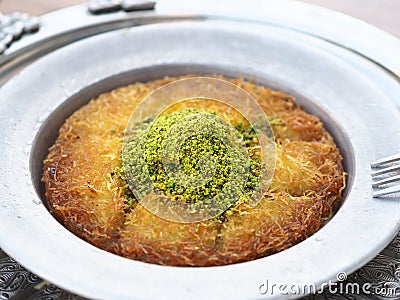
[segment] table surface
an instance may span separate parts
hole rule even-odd
[[[386,31],[400,38],[400,0],[296,0],[299,1],[309,3],[336,10],[360,19]],[[85,0],[59,0],[55,1],[43,0],[0,0],[0,10],[4,13],[15,11],[20,11],[27,12],[34,15],[38,15],[68,6],[76,4],[89,2]]]

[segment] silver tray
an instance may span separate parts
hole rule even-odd
[[[337,274],[350,274],[375,257],[395,236],[400,226],[400,198],[372,199],[370,162],[398,151],[400,147],[400,130],[399,113],[394,103],[398,105],[400,92],[399,77],[400,63],[396,55],[400,50],[400,41],[370,26],[345,16],[311,6],[289,1],[252,1],[245,4],[234,1],[205,2],[169,1],[158,2],[156,12],[120,13],[92,17],[82,5],[43,16],[41,32],[13,45],[0,60],[2,82],[7,81],[0,90],[0,121],[3,143],[0,147],[5,159],[0,174],[3,184],[0,188],[3,197],[0,203],[0,246],[20,263],[39,276],[61,287],[87,297],[112,299],[155,298],[276,298],[301,295],[261,294],[260,287],[266,281],[284,284],[320,285],[331,280],[342,280]],[[216,268],[177,268],[156,266],[124,259],[90,246],[69,232],[52,218],[41,200],[42,190],[40,183],[41,161],[64,119],[89,99],[99,93],[130,82],[186,73],[210,73],[219,72],[229,76],[253,76],[257,82],[294,94],[305,108],[322,119],[341,147],[349,177],[345,202],[332,220],[309,239],[283,252],[251,262]],[[353,275],[352,280],[367,280],[376,285],[398,284],[398,248],[396,239],[383,253],[392,253],[390,263],[382,263],[368,269],[368,265]],[[3,281],[11,282],[6,274]]]

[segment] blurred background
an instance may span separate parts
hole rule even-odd
[[[400,38],[400,0],[292,0],[303,2],[310,3],[342,12],[367,22],[392,34]],[[33,15],[38,15],[68,6],[86,2],[85,0],[2,0],[0,3],[0,12],[7,13],[17,11],[27,12]]]

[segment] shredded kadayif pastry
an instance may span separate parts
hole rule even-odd
[[[257,206],[252,207],[245,201],[239,201],[221,214],[206,221],[186,224],[165,220],[149,211],[138,202],[127,184],[122,164],[122,144],[126,127],[132,112],[141,100],[157,87],[181,78],[166,78],[146,83],[136,83],[101,95],[84,106],[67,119],[60,129],[58,137],[44,162],[43,179],[51,212],[67,229],[93,245],[124,257],[150,263],[174,266],[207,266],[224,265],[257,259],[286,249],[302,241],[320,229],[331,216],[341,197],[345,184],[345,175],[342,164],[342,157],[332,138],[318,118],[303,111],[294,101],[294,97],[239,79],[224,79],[236,84],[251,94],[258,102],[268,117],[275,136],[276,148],[276,167],[272,183]],[[202,146],[212,149],[216,164],[226,171],[217,173],[207,186],[196,190],[185,189],[170,181],[161,167],[157,151],[160,137],[156,131],[162,132],[183,114],[191,114],[190,109],[182,112],[172,112],[158,122],[147,150],[149,169],[159,189],[173,200],[186,201],[200,201],[218,192],[218,186],[222,185],[229,171],[226,167],[229,161],[224,145],[211,137],[201,136],[188,141],[180,158],[186,172],[196,172],[196,159]],[[256,140],[252,129],[245,126],[243,122],[236,122],[235,127],[244,137],[244,141],[250,148]],[[251,170],[245,194],[253,188],[258,172],[258,160],[254,155],[251,160]],[[206,102],[199,109],[226,118],[226,110],[217,106],[207,106]]]

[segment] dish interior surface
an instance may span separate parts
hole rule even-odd
[[[226,70],[222,73],[222,71],[212,67],[196,66],[198,67],[181,65],[182,66],[176,65],[178,66],[164,66],[154,67],[150,69],[138,70],[134,70],[131,72],[129,72],[119,76],[107,79],[97,85],[88,87],[82,92],[72,97],[65,102],[62,107],[58,108],[45,122],[42,127],[39,131],[37,136],[36,141],[33,145],[33,150],[31,160],[31,165],[33,177],[35,184],[36,189],[39,195],[41,195],[42,201],[47,204],[46,205],[48,208],[48,203],[46,203],[46,198],[44,195],[43,191],[43,187],[40,181],[41,176],[43,168],[42,166],[39,162],[45,160],[43,155],[47,155],[47,150],[52,144],[48,145],[43,141],[48,141],[49,143],[53,143],[52,142],[57,135],[58,129],[57,125],[57,121],[64,120],[67,115],[71,114],[74,110],[74,108],[82,106],[84,104],[90,99],[95,96],[98,96],[100,91],[100,93],[104,91],[108,91],[110,88],[113,89],[113,85],[118,85],[116,86],[124,85],[124,81],[130,80],[131,82],[135,82],[137,81],[142,82],[146,82],[152,79],[151,76],[155,76],[158,79],[163,78],[166,76],[171,76],[171,72],[173,76],[178,75],[180,75],[179,72],[183,72],[189,70],[194,74],[200,74],[198,73],[205,75],[212,74],[231,74],[231,76],[240,77],[247,76],[245,77],[251,78],[251,75],[243,74],[236,74],[233,72],[226,71]],[[261,242],[257,247],[269,249],[272,249],[270,250],[256,250],[259,251],[263,251],[263,253],[270,253],[268,254],[255,254],[257,253],[243,255],[243,258],[240,258],[241,257],[240,252],[242,251],[244,252],[249,250],[242,249],[241,251],[239,245],[238,248],[235,253],[234,251],[236,250],[223,250],[228,252],[225,254],[219,254],[221,248],[223,244],[221,243],[226,243],[229,245],[229,240],[225,240],[223,232],[230,232],[226,230],[232,230],[230,229],[218,229],[223,231],[222,232],[222,233],[218,234],[216,239],[215,242],[214,241],[214,240],[210,238],[210,241],[206,240],[202,241],[200,245],[202,245],[202,243],[209,243],[213,244],[213,243],[217,243],[217,238],[219,237],[224,240],[224,242],[222,242],[222,240],[217,244],[220,246],[213,246],[211,251],[210,246],[207,246],[204,251],[209,251],[210,255],[206,255],[209,257],[209,261],[203,262],[203,258],[201,259],[197,259],[198,262],[196,264],[196,258],[191,258],[195,260],[194,261],[193,263],[188,262],[191,266],[192,264],[195,266],[199,264],[201,266],[205,266],[217,264],[221,264],[234,263],[240,262],[244,260],[254,259],[254,257],[259,258],[260,257],[256,255],[263,255],[261,256],[270,255],[277,251],[281,251],[290,246],[286,246],[286,244],[289,245],[295,243],[295,244],[302,240],[306,237],[307,237],[311,234],[315,233],[315,227],[319,228],[322,225],[316,225],[321,221],[317,221],[319,217],[320,219],[319,213],[315,212],[321,209],[322,211],[322,208],[316,208],[319,205],[318,202],[319,197],[323,197],[323,199],[327,198],[328,199],[331,197],[325,194],[328,192],[321,192],[323,196],[319,196],[313,200],[312,199],[312,204],[307,204],[306,204],[308,200],[305,200],[307,196],[305,195],[308,193],[296,191],[298,192],[294,192],[293,196],[301,197],[305,196],[304,200],[299,200],[303,198],[288,198],[294,200],[288,200],[291,201],[300,201],[302,204],[302,201],[306,201],[305,203],[295,209],[299,211],[295,213],[307,215],[309,215],[309,219],[311,220],[315,218],[315,221],[313,221],[308,225],[299,225],[304,223],[305,222],[304,224],[309,224],[304,220],[299,223],[293,221],[289,221],[289,222],[293,222],[289,227],[294,227],[301,226],[300,229],[303,226],[308,229],[303,229],[300,231],[293,230],[297,233],[293,233],[290,231],[286,232],[286,230],[292,230],[290,229],[285,229],[285,233],[281,233],[279,234],[283,234],[282,238],[282,246],[272,246],[277,242],[273,242],[273,241],[275,234],[270,232],[269,237],[266,233],[265,236],[266,240],[265,242]],[[139,257],[138,259],[143,261],[156,263],[165,264],[179,265],[183,265],[187,264],[180,258],[182,254],[176,254],[175,253],[176,250],[167,250],[172,252],[173,257],[177,255],[177,258],[171,258],[171,263],[167,258],[166,261],[154,258],[151,258],[149,251],[153,251],[152,248],[153,247],[157,248],[162,247],[157,245],[162,245],[163,249],[167,248],[166,244],[162,244],[164,239],[161,234],[160,237],[155,238],[153,237],[150,239],[154,239],[158,241],[159,242],[152,242],[149,244],[154,246],[146,246],[148,247],[152,247],[146,250],[147,256],[149,256],[149,258],[139,258],[143,256],[141,255],[143,254],[134,254],[133,250],[118,250],[126,248],[129,249],[132,247],[134,247],[134,249],[142,249],[139,247],[145,247],[143,246],[139,246],[140,244],[139,240],[138,242],[138,246],[132,246],[134,245],[131,243],[136,243],[129,238],[128,240],[117,238],[117,240],[121,240],[121,245],[115,246],[116,247],[112,246],[106,246],[110,242],[103,241],[102,242],[103,238],[99,239],[99,238],[93,240],[93,243],[101,248],[105,249],[109,249],[108,251],[114,252],[119,254],[120,255],[133,258]],[[329,129],[335,133],[334,139],[339,141],[339,150],[340,148],[342,153],[346,153],[347,157],[345,159],[346,165],[347,163],[346,167],[349,167],[349,171],[351,172],[351,166],[354,161],[351,156],[352,153],[350,144],[344,133],[338,125],[337,127],[337,121],[335,120],[325,112],[319,107],[314,104],[316,103],[304,97],[305,96],[300,96],[297,92],[299,98],[302,99],[301,104],[307,106],[309,110],[316,112],[318,116],[323,116],[323,124],[329,124]],[[338,200],[335,195],[335,197],[331,199],[335,199],[337,200],[323,200],[324,202],[327,201],[327,203],[333,201],[332,204],[326,204],[327,206],[324,205],[323,211],[327,211],[321,214],[324,216],[322,218],[325,220],[327,217],[329,221],[332,217],[332,212],[329,213],[329,217],[325,214],[328,214],[327,209],[331,211],[333,210],[335,212],[338,207],[342,202],[341,203],[342,200],[338,201]],[[80,223],[79,227],[75,227],[78,226],[73,224],[69,225],[71,230],[77,234],[77,235],[82,237],[85,236],[85,240],[86,239],[90,241],[94,238],[95,234],[96,233],[92,233],[91,235],[86,235],[85,232],[78,228],[81,226],[88,226],[88,228],[93,228],[90,226],[96,226],[94,225],[90,225],[90,223]],[[163,226],[164,229],[167,226],[172,226],[171,230],[175,231],[173,232],[184,230],[189,230],[185,228],[192,228],[190,227],[174,225],[170,223],[165,223]],[[327,187],[322,187],[322,180],[321,183],[321,187],[318,187],[317,190],[321,189],[327,189],[333,192],[329,192],[333,195],[337,193],[336,188],[330,187],[328,189],[328,186],[339,184],[339,183],[335,183],[331,182]],[[258,83],[262,83],[263,86],[267,86],[271,88],[273,87],[264,79],[260,78],[259,78],[252,78],[252,80]],[[327,141],[331,138],[326,137],[329,139],[325,141],[325,136],[324,138],[320,137],[314,137],[310,140],[314,142],[314,138],[316,139],[315,142],[319,141],[322,146],[322,143],[329,143],[325,145],[327,146],[329,144],[330,146],[330,142]],[[67,210],[69,208],[66,207],[62,208],[60,212],[54,215],[58,215],[58,219],[62,220],[64,220],[64,217],[60,217],[64,215],[63,211]],[[168,257],[168,252],[163,253],[166,250],[153,250],[156,251],[155,258],[159,255],[157,251],[161,251],[162,257]],[[48,184],[53,181],[52,176],[49,172],[49,174],[45,175],[47,179],[46,180],[46,184]],[[196,257],[195,252],[192,253],[193,250],[186,250],[187,252],[188,257]],[[339,177],[333,181],[339,180],[337,181],[344,185],[343,178],[345,178],[341,175],[339,175]],[[299,238],[288,238],[284,238],[284,236],[290,235],[294,235],[292,234],[298,235],[299,233]],[[54,173],[56,173],[58,163],[56,164],[51,163],[49,164],[53,166],[52,169],[54,169]],[[117,231],[122,233],[123,233],[124,227],[120,227],[118,226],[122,226],[122,224],[117,226],[118,227]],[[321,151],[322,152],[318,155],[328,155],[326,154],[322,154],[329,148],[325,148],[325,150],[314,150],[318,152],[315,153],[320,153],[317,151]],[[214,222],[211,222],[212,225],[206,225],[211,227],[218,226],[215,228],[221,228],[221,225],[215,225]],[[279,200],[281,198],[278,198],[283,196],[278,193],[277,192],[276,196],[270,196],[273,197],[277,197],[277,204]],[[310,143],[312,144],[306,144],[309,145],[305,147],[318,147],[314,149],[316,149],[319,147],[317,142],[314,146],[310,146],[314,144]],[[157,223],[162,221],[155,217],[150,217],[155,219],[151,222],[153,222]],[[248,237],[242,237],[234,244],[238,244],[240,240],[250,238],[250,236]],[[303,208],[299,208],[304,206],[301,206],[303,205],[307,208],[307,205],[312,205],[303,212]],[[57,202],[59,201],[58,199],[56,203],[61,203],[56,206],[60,205],[62,206],[64,202],[64,200],[61,200],[61,202]],[[289,209],[293,209],[288,207],[284,214],[289,214]],[[144,217],[142,214],[141,218],[150,218],[146,213]],[[228,219],[229,221],[229,217],[222,215],[221,214],[221,218]],[[190,238],[193,238],[191,233],[187,237],[190,241]],[[253,226],[258,227],[264,225],[262,224],[257,225],[257,223]],[[61,151],[64,153],[67,153],[68,150],[65,149]],[[342,189],[341,187],[339,192],[338,193],[339,195],[342,194]],[[173,233],[168,233],[168,231],[163,235],[166,236]],[[77,206],[73,206],[75,211],[79,208]],[[284,223],[287,222],[282,220],[283,223],[285,227],[288,226]],[[74,181],[79,177],[74,176],[73,182]],[[81,168],[78,166],[80,165],[78,160],[77,168]],[[288,241],[287,242],[283,242],[284,239],[288,239]],[[68,225],[72,221],[66,221]],[[306,232],[311,231],[308,233],[301,233],[301,236],[300,233],[300,232]],[[300,101],[295,100],[297,105]],[[282,88],[283,87],[279,87],[279,90],[282,91]],[[268,222],[272,222],[271,227],[273,226],[273,222],[272,221],[268,221]],[[177,239],[175,242],[179,245],[179,243]],[[297,221],[297,218],[301,219],[300,215],[296,218]],[[59,115],[63,114],[64,118],[63,118]],[[325,173],[327,174],[323,176],[329,176],[327,175],[331,173]],[[72,217],[67,216],[67,220]],[[74,221],[78,217],[73,217]],[[266,246],[270,244],[268,243],[272,243],[272,245],[270,246]],[[274,209],[276,209],[279,211],[278,206]],[[232,255],[232,258],[226,258]],[[142,76],[144,76],[145,73],[147,77],[147,78]],[[341,165],[341,162],[337,162],[337,163]],[[48,172],[46,168],[44,172]],[[143,227],[140,231],[144,231]],[[168,238],[164,238],[167,240],[164,242],[167,242]],[[200,226],[203,226],[208,223],[203,223],[205,224]],[[200,247],[195,247],[193,246],[195,250],[195,248],[199,248]],[[342,197],[338,196],[340,200]],[[89,222],[89,220],[85,221],[83,222]],[[191,223],[197,223],[192,221],[191,221]],[[132,233],[125,233],[129,235]],[[282,249],[280,250],[273,250],[275,249]],[[236,224],[234,223],[227,223],[230,224]],[[253,245],[255,248],[256,243]],[[184,72],[183,75],[187,75]],[[274,90],[276,90],[276,87],[274,87]],[[287,90],[287,88],[283,88],[285,90]],[[132,112],[128,112],[129,115]],[[63,170],[63,167],[61,167],[61,170]],[[139,227],[144,225],[138,225]],[[257,230],[257,227],[253,229]],[[235,229],[236,231],[241,229]],[[222,227],[223,228],[227,225],[223,225],[224,227]],[[330,152],[332,150],[329,150],[329,154]],[[44,158],[41,160],[39,158]],[[287,188],[289,192],[289,190],[291,189]],[[70,201],[75,201],[71,199]],[[109,225],[113,227],[114,225]],[[113,238],[109,237],[111,238],[109,239],[115,239]],[[136,251],[134,252],[138,251],[140,250],[134,250]],[[239,258],[233,258],[235,257],[235,256]],[[327,159],[328,162],[328,156],[326,159]],[[305,176],[309,176],[307,175],[302,175]],[[146,226],[151,226],[149,225],[145,225]],[[76,229],[71,229],[71,228],[75,228]],[[177,252],[180,253],[180,250]],[[103,90],[99,91],[99,89]],[[292,114],[294,113],[296,112],[292,112]],[[321,132],[321,134],[325,135]],[[123,176],[127,176],[126,174]],[[125,208],[125,210],[127,209],[129,208]],[[267,223],[267,219],[265,222]],[[59,222],[63,223],[63,221]],[[229,222],[233,222],[235,221],[231,221]],[[212,232],[210,232],[211,236]],[[149,241],[145,241],[146,243]],[[214,258],[214,254],[215,252],[215,256]],[[118,126],[119,128],[119,125],[115,125]],[[285,145],[284,148],[282,149],[285,149]],[[328,165],[324,166],[327,167]],[[104,233],[100,234],[103,235]],[[67,166],[64,167],[67,168]],[[81,167],[84,168],[84,166]],[[51,188],[54,189],[54,187]],[[63,194],[62,191],[61,194]],[[244,227],[243,230],[245,230]],[[178,239],[178,237],[175,238]],[[268,240],[271,239],[271,241]],[[244,240],[243,243],[245,243]],[[333,151],[332,154],[333,156]],[[57,159],[59,158],[54,158]],[[80,162],[83,163],[85,162]],[[139,175],[142,176],[144,175]],[[82,197],[84,196],[79,196]],[[297,200],[294,199],[299,199]],[[88,201],[90,200],[85,200]],[[310,208],[315,207],[315,208]],[[327,207],[329,206],[330,208]],[[230,225],[233,226],[235,225]],[[240,226],[242,225],[237,225]],[[197,227],[192,227],[195,228]],[[229,233],[224,233],[227,234]],[[171,247],[173,246],[168,246]],[[214,247],[219,247],[217,248]],[[196,254],[199,255],[201,254]]]

